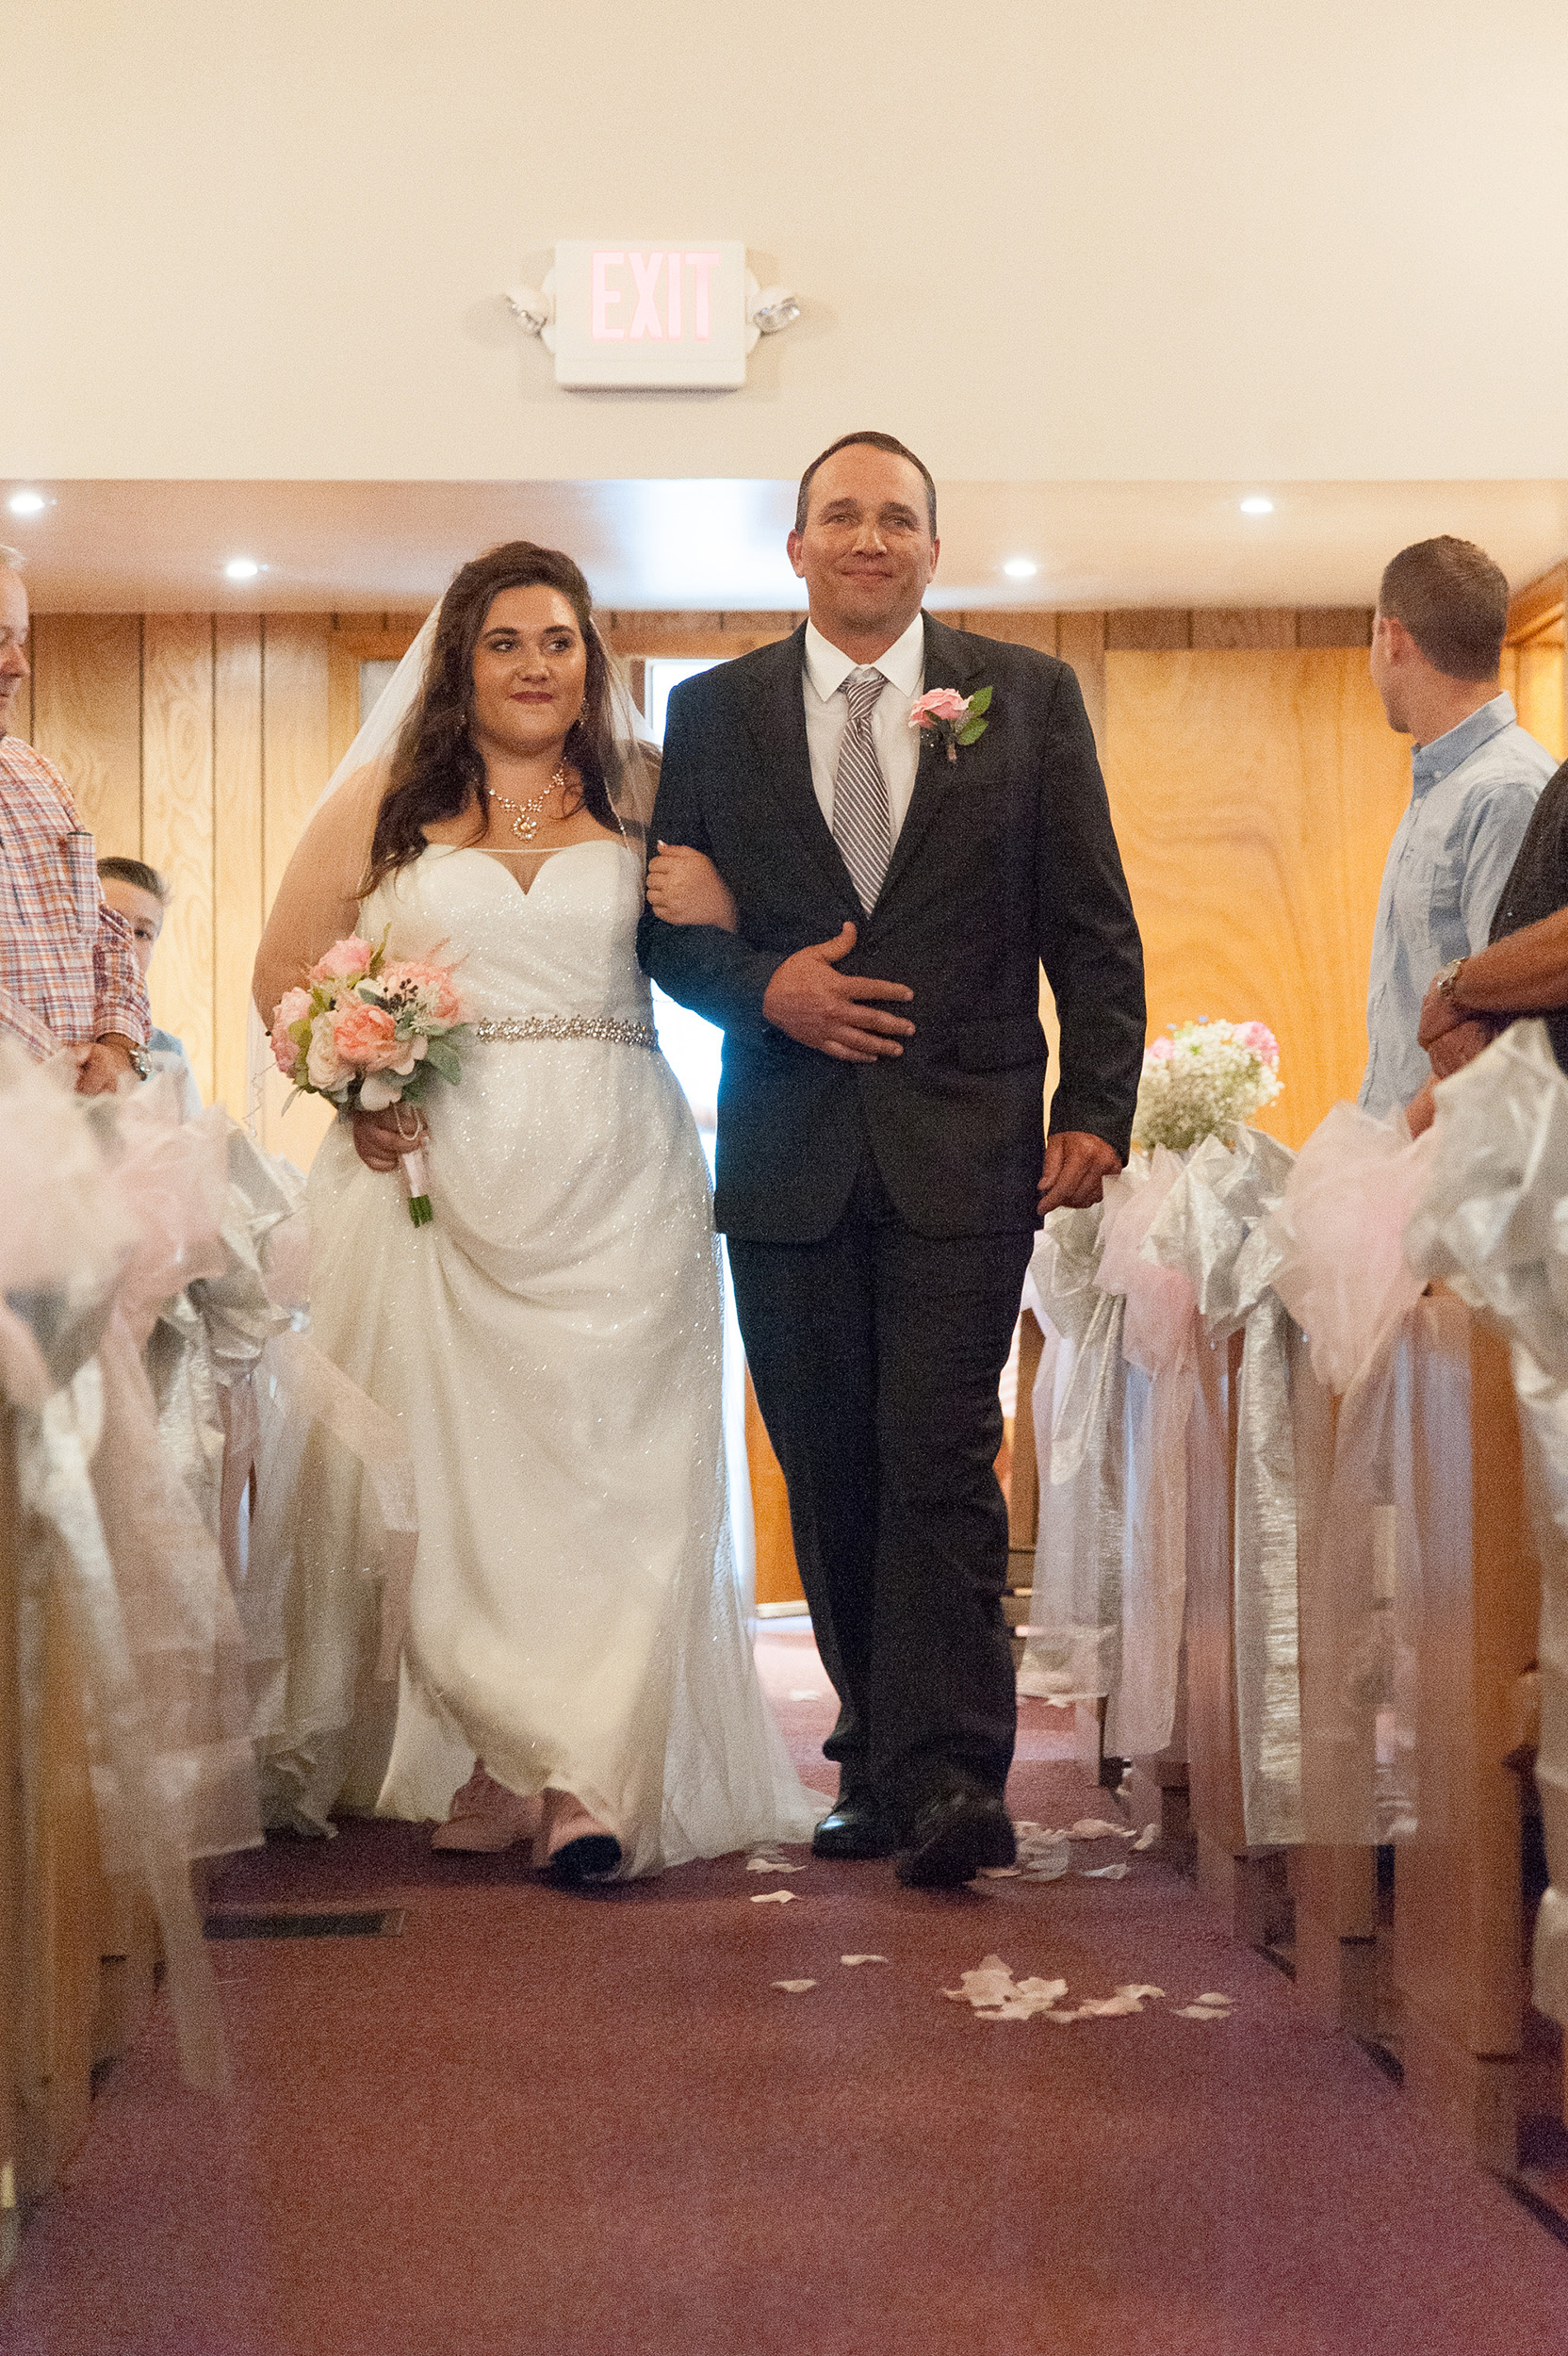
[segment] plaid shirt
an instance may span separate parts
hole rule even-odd
[[[20,737],[0,737],[0,1034],[14,1037],[37,1061],[113,1032],[144,1046],[150,1031],[149,1005],[128,923],[103,901],[91,834],[81,826],[68,790],[57,771]]]

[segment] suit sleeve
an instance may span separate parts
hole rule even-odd
[[[638,932],[638,955],[645,972],[671,997],[726,1031],[766,1031],[761,1001],[783,955],[754,949],[742,936],[710,926],[672,926],[645,907]],[[737,883],[715,852],[706,811],[704,788],[711,775],[712,758],[687,691],[677,689],[671,697],[659,788],[650,830],[650,841],[695,848],[713,859],[733,892]]]
[[[1071,670],[1064,668],[1048,709],[1041,765],[1037,898],[1040,957],[1054,994],[1061,1029],[1060,1072],[1050,1118],[1051,1132],[1076,1131],[1098,1135],[1126,1159],[1147,1030],[1141,942],[1110,817],[1107,796],[1082,695]]]

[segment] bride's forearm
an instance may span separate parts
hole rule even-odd
[[[253,975],[253,998],[264,1023],[269,1023],[284,992],[301,983],[307,969],[334,941],[355,930],[362,885],[381,796],[381,781],[368,771],[347,782],[318,813],[306,829],[287,865],[259,945]]]

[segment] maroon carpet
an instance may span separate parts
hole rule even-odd
[[[68,2188],[33,2225],[0,2315],[7,2356],[571,2356],[602,2349],[632,2356],[1529,2356],[1568,2347],[1568,2255],[1497,2185],[1446,2152],[1368,2060],[1304,2018],[1281,1974],[1228,1941],[1193,1890],[1148,1857],[1122,1881],[999,1882],[986,1897],[901,1892],[884,1864],[754,1876],[735,1858],[583,1900],[537,1888],[514,1861],[433,1857],[416,1828],[355,1824],[332,1845],[279,1842],[225,1869],[223,1903],[401,1903],[409,1912],[401,1939],[218,1946],[237,2087],[222,2109],[179,2090],[165,2020],[109,2078]],[[1187,2021],[1163,2004],[1131,2020],[985,2023],[939,1993],[992,1949],[1022,1974],[1064,1975],[1074,1997],[1155,1981],[1178,2003],[1214,1988],[1237,2000],[1231,2021]],[[1029,1704],[1014,1809],[1057,1824],[1107,1808],[1062,1756],[1061,1720]],[[793,1741],[820,1741],[829,1698],[808,1639],[766,1638],[766,1673]],[[871,1950],[890,1961],[846,1970],[840,1955]],[[819,1986],[793,1997],[768,1984],[799,1976]],[[795,1893],[790,1906],[750,1902],[776,1887]]]

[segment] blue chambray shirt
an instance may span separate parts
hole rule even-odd
[[[1443,965],[1487,946],[1494,913],[1542,789],[1559,764],[1518,723],[1511,696],[1503,692],[1439,739],[1413,750],[1413,798],[1393,839],[1382,879],[1375,928],[1367,1011],[1369,1055],[1358,1102],[1377,1118],[1409,1102],[1431,1076],[1428,1056],[1416,1042],[1420,1010],[1427,989]]]

